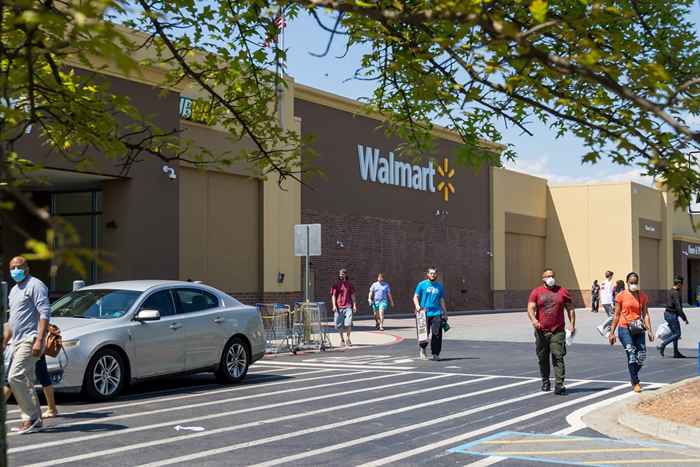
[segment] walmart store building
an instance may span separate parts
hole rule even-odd
[[[415,285],[430,264],[440,268],[450,309],[523,308],[545,265],[556,270],[560,283],[573,290],[579,306],[590,301],[590,283],[611,268],[618,278],[633,270],[641,272],[641,285],[659,302],[674,273],[687,276],[687,299],[694,302],[700,281],[700,236],[692,228],[688,214],[673,210],[673,200],[663,191],[633,183],[549,186],[544,179],[502,169],[483,168],[476,172],[454,163],[459,141],[453,133],[436,128],[436,149],[419,162],[404,159],[395,152],[402,141],[385,136],[379,116],[367,114],[357,102],[291,82],[283,100],[283,122],[303,135],[313,135],[314,164],[324,175],[305,179],[306,187],[287,181],[282,189],[253,168],[238,164],[223,170],[198,170],[184,163],[171,163],[177,178],[169,179],[160,160],[146,158],[127,173],[114,162],[101,157],[91,170],[78,172],[71,165],[48,153],[34,133],[22,142],[27,153],[45,166],[29,189],[36,202],[75,224],[84,247],[111,252],[112,271],[104,271],[92,265],[84,278],[65,268],[49,282],[47,263],[32,263],[33,274],[48,281],[55,296],[70,289],[71,280],[80,278],[90,282],[150,278],[202,280],[247,302],[292,302],[302,298],[302,264],[293,254],[293,225],[301,223],[322,223],[323,256],[312,258],[310,285],[315,299],[324,301],[339,268],[348,268],[362,299],[379,270],[387,274],[400,312],[408,309]],[[161,129],[180,129],[183,136],[214,151],[238,149],[249,142],[230,143],[223,131],[192,122],[188,104],[199,92],[185,83],[180,88],[163,90],[154,86],[161,81],[160,70],[147,70],[137,79],[103,71],[101,76],[117,91],[129,96],[143,113],[154,115]],[[23,239],[9,223],[1,226],[3,262],[24,249]],[[35,236],[42,236],[40,226],[19,209],[13,220]],[[499,151],[499,146],[484,142],[485,150]]]

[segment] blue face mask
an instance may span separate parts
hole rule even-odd
[[[25,279],[26,275],[25,271],[19,268],[15,268],[10,271],[11,276],[14,281],[18,283],[23,281]]]

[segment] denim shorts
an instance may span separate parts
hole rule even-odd
[[[353,313],[352,308],[347,308],[341,308],[336,311],[334,315],[335,326],[337,330],[338,329],[351,328],[352,324],[352,319]]]

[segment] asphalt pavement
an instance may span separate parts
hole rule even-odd
[[[10,465],[133,466],[190,465],[205,466],[232,465],[360,465],[364,467],[384,465],[544,465],[548,463],[586,465],[639,465],[700,464],[700,459],[667,444],[627,443],[611,440],[583,425],[580,417],[593,407],[608,403],[618,404],[637,396],[630,391],[624,353],[620,347],[580,343],[571,346],[566,359],[568,396],[541,392],[533,342],[499,341],[497,334],[486,340],[465,340],[470,317],[454,319],[440,362],[418,360],[410,320],[387,322],[386,335],[404,337],[402,341],[392,338],[372,339],[372,328],[361,322],[355,341],[363,344],[348,350],[269,357],[254,366],[243,385],[219,386],[210,375],[193,375],[136,385],[117,401],[97,404],[85,402],[76,396],[60,394],[58,399],[62,417],[47,421],[41,433],[8,436]],[[697,351],[687,349],[688,359],[662,359],[653,351],[641,373],[645,392],[697,374]],[[16,406],[9,406],[8,428],[18,424]],[[374,340],[386,345],[371,345]]]

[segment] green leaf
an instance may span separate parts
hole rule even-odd
[[[545,21],[548,8],[548,0],[533,0],[529,7],[530,12],[535,20],[540,23]]]

